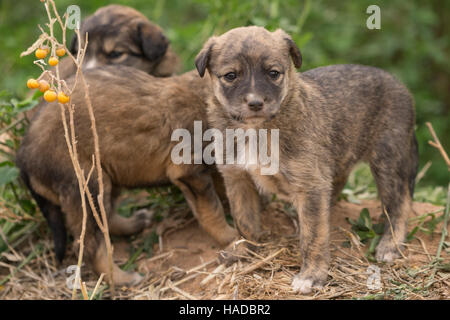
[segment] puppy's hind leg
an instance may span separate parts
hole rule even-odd
[[[104,273],[109,275],[109,267],[107,253],[106,245],[103,236],[100,232],[97,232],[96,239],[97,237],[97,248],[94,259],[93,263],[95,271],[99,274]],[[122,270],[116,265],[118,264],[113,263],[113,281],[116,285],[121,286],[132,286],[137,284],[141,282],[143,278],[139,273],[130,271],[128,272]]]
[[[418,160],[417,148],[406,143],[399,146],[391,146],[392,138],[385,140],[379,145],[375,152],[370,162],[371,169],[376,182],[378,191],[382,204],[383,215],[385,218],[385,228],[384,233],[376,250],[376,260],[384,262],[391,262],[396,259],[401,257],[401,252],[407,231],[407,222],[408,216],[412,210],[412,193],[414,189],[414,182],[417,171],[417,158]]]
[[[26,185],[30,191],[31,194],[35,200],[48,223],[53,235],[55,255],[59,263],[61,263],[65,256],[67,239],[67,234],[63,214],[59,205],[57,205],[52,202],[47,198],[38,193],[34,188],[25,169],[23,167],[21,170],[21,176]],[[53,194],[49,189],[45,188],[45,184],[39,183],[35,180],[35,183],[41,186],[41,190],[47,190],[47,194]],[[54,195],[55,199],[52,199],[56,202],[58,196]]]
[[[109,267],[105,242],[104,237],[100,230],[87,203],[87,214],[84,243],[84,256],[87,263],[93,266],[95,272],[98,274],[104,273],[109,275]],[[83,227],[83,214],[81,208],[81,201],[79,192],[74,187],[72,192],[68,191],[69,188],[63,188],[66,192],[60,197],[61,208],[65,212],[66,216],[67,225],[71,233],[75,239],[74,243],[76,252],[78,252],[80,235]],[[126,272],[122,270],[115,264],[113,264],[113,273],[112,277],[115,284],[120,286],[123,285],[130,286],[142,281],[142,276],[135,272]],[[105,174],[104,179],[105,194],[104,195],[105,199],[104,204],[108,220],[110,220],[111,206],[110,198],[111,186],[109,179]],[[96,201],[98,188],[93,179],[89,184],[89,188],[92,193],[92,197]],[[98,203],[95,203],[97,209],[99,208]]]
[[[31,192],[39,207],[47,221],[53,235],[54,243],[55,254],[57,259],[60,264],[63,260],[65,255],[67,239],[66,228],[65,229],[63,214],[60,207],[52,203],[48,200],[42,197],[33,191]]]

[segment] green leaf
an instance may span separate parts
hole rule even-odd
[[[385,224],[383,223],[379,223],[377,224],[373,224],[373,228],[372,228],[376,234],[380,235],[384,233]]]
[[[351,225],[354,226],[352,225],[356,225],[356,221],[348,217],[345,217],[346,221]]]
[[[415,237],[415,235],[419,229],[419,227],[417,226],[415,227],[414,227],[412,231],[407,235],[407,242],[408,242],[412,241]]]
[[[369,253],[374,254],[375,252],[375,250],[381,238],[381,236],[379,235],[375,235],[371,241],[370,246],[368,250]]]
[[[36,210],[36,208],[33,202],[27,199],[20,199],[19,202],[24,211],[30,214],[35,214]]]
[[[424,225],[428,230],[429,231],[425,233],[432,234],[436,228],[437,224],[438,224],[443,221],[445,215],[443,214],[437,218],[433,215],[431,220],[425,223]]]
[[[13,167],[16,165],[11,161],[5,160],[7,161],[4,161],[0,163],[0,167],[9,166],[9,167]]]
[[[361,241],[365,242],[366,241],[375,237],[376,234],[375,233],[373,230],[364,231],[358,230],[360,231],[356,231],[357,235],[360,237]]]
[[[368,229],[372,229],[372,223],[369,211],[367,208],[364,208],[360,213],[360,218],[359,216],[358,223],[359,225]]]
[[[0,186],[6,185],[7,184],[15,180],[19,175],[19,171],[16,167],[4,166],[2,167],[0,167]]]
[[[20,109],[21,112],[27,111],[31,109],[38,104],[38,101],[36,100],[24,100],[26,101],[22,101],[17,104],[17,108]]]
[[[157,244],[159,240],[158,234],[157,236],[156,232],[152,232],[149,236],[145,238],[144,243],[144,251],[146,252],[147,256],[147,257],[151,257],[153,254],[153,246],[156,242]]]

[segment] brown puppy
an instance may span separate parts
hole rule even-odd
[[[201,226],[221,244],[227,244],[237,236],[237,232],[226,223],[221,203],[216,195],[210,174],[214,167],[203,165],[174,164],[171,159],[171,151],[176,143],[171,141],[172,132],[178,128],[184,128],[193,133],[194,120],[206,121],[206,105],[198,94],[204,86],[196,71],[168,78],[156,78],[136,69],[124,66],[106,66],[85,71],[85,76],[89,85],[97,125],[105,187],[104,204],[107,212],[111,234],[127,235],[141,231],[149,222],[150,216],[143,212],[126,219],[114,213],[113,203],[120,187],[132,188],[157,186],[172,183],[180,188]],[[23,179],[31,191],[53,232],[57,259],[63,259],[66,241],[65,224],[76,239],[80,236],[82,219],[81,202],[77,182],[64,138],[64,133],[59,112],[55,112],[56,105],[45,103],[33,120],[18,151],[16,161]],[[79,85],[70,99],[76,105],[75,122],[77,137],[78,157],[83,171],[89,172],[94,151],[89,118],[85,105],[84,92]],[[92,263],[96,273],[107,272],[106,251],[103,237],[90,213],[87,223],[85,243],[85,254],[88,262]],[[114,282],[120,285],[137,283],[142,277],[136,273],[128,273],[115,266],[113,276]],[[95,177],[90,178],[90,190],[96,200],[98,189]],[[69,85],[73,85],[73,77],[68,80]]]
[[[143,71],[158,77],[167,77],[177,73],[179,66],[179,59],[170,46],[169,40],[165,36],[161,28],[147,19],[143,14],[130,7],[119,5],[110,5],[100,8],[91,16],[85,19],[81,25],[81,33],[83,42],[86,33],[88,33],[88,47],[83,63],[83,70],[104,65],[127,65]],[[59,66],[60,78],[67,79],[77,71],[71,58],[67,57],[60,61]],[[76,55],[78,50],[78,41],[74,34],[70,47],[72,54]],[[26,112],[27,119],[31,119],[38,109],[37,107]],[[50,81],[50,77],[43,78]]]
[[[303,260],[301,271],[293,280],[293,288],[303,293],[309,293],[314,286],[322,286],[326,280],[330,257],[329,252],[329,217],[331,204],[337,199],[353,166],[360,161],[369,161],[378,189],[379,195],[392,223],[393,235],[387,221],[385,232],[378,246],[376,256],[379,261],[391,261],[397,257],[406,233],[406,221],[411,208],[414,184],[418,163],[417,143],[414,132],[415,115],[412,98],[407,89],[389,74],[377,68],[354,65],[340,65],[318,68],[299,74],[294,67],[300,68],[302,62],[301,53],[290,37],[282,30],[270,32],[260,27],[236,28],[219,37],[210,38],[196,58],[196,65],[201,77],[208,71],[210,81],[210,96],[208,100],[208,116],[211,126],[224,132],[226,128],[279,129],[279,170],[273,175],[261,175],[263,165],[255,166],[228,164],[218,166],[224,178],[233,217],[240,233],[247,238],[258,240],[261,235],[258,190],[268,193],[275,193],[281,198],[291,202],[298,212],[300,228],[300,246]]]
[[[167,77],[177,73],[179,66],[179,59],[170,46],[169,40],[165,36],[161,28],[147,19],[143,14],[130,7],[119,5],[110,5],[100,8],[91,16],[87,18],[82,22],[80,31],[83,42],[86,33],[88,33],[88,47],[83,63],[83,70],[104,65],[127,65],[143,71],[158,77]],[[71,58],[65,57],[59,64],[59,71],[62,79],[67,79],[77,71]],[[78,41],[74,34],[70,47],[72,54],[76,55],[78,50]],[[26,116],[31,119],[38,109],[38,106],[26,112]],[[50,76],[44,79],[50,81]]]
[[[159,26],[151,22],[141,13],[130,7],[119,5],[108,5],[97,10],[94,14],[83,21],[80,30],[84,42],[84,35],[88,32],[88,45],[83,67],[92,68],[103,65],[110,65],[117,64],[131,66],[155,76],[162,77],[170,76],[177,72],[179,65],[179,59],[171,49],[169,41]],[[75,68],[71,60],[66,58],[61,63],[62,77],[66,78],[74,74]],[[70,48],[71,52],[76,55],[79,45],[76,37],[74,36]]]

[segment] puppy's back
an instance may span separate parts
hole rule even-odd
[[[335,138],[341,138],[359,140],[363,146],[365,138],[375,135],[384,127],[397,127],[400,131],[409,132],[413,129],[415,118],[414,104],[413,99],[407,88],[388,72],[374,67],[360,65],[344,64],[315,68],[299,74],[300,81],[316,89],[318,96],[313,96],[309,99],[320,99],[321,103],[315,103],[307,104],[317,112],[323,114],[329,122],[329,127],[332,131]]]
[[[130,174],[130,179],[119,179],[129,186],[133,186],[132,177],[139,177],[138,170],[147,170],[136,166],[122,171],[130,162],[146,165],[158,154],[162,161],[170,156],[171,134],[177,128],[190,128],[196,120],[206,120],[205,105],[196,92],[190,89],[195,75],[191,74],[168,78],[157,78],[130,67],[122,66],[106,66],[86,71],[85,75],[89,88],[89,92],[96,121],[103,164],[113,177],[115,172],[137,171]],[[56,103],[43,103],[44,108],[39,108],[17,153],[17,163],[19,167],[58,189],[62,179],[74,179],[72,166],[65,141],[60,109]],[[80,81],[70,100],[75,106],[74,120],[79,157],[82,162],[90,163],[90,157],[94,154],[90,120],[86,105],[84,89]],[[72,76],[68,81],[69,88],[75,80]],[[66,111],[66,120],[70,116]]]

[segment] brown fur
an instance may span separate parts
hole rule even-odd
[[[88,47],[83,63],[83,69],[92,68],[105,65],[125,65],[141,70],[157,77],[166,77],[171,76],[179,70],[179,58],[173,51],[168,40],[159,26],[151,22],[141,13],[130,7],[119,5],[109,5],[100,8],[91,16],[87,17],[81,24],[81,36],[84,44],[84,34],[88,33]],[[60,60],[58,67],[61,79],[66,79],[75,74],[76,68],[71,58],[66,57]],[[70,51],[76,56],[79,45],[75,34],[71,40]],[[34,108],[26,112],[26,116],[31,119],[38,108]],[[45,77],[49,82],[51,77]]]
[[[87,18],[82,22],[81,29],[82,40],[84,43],[84,34],[88,33],[88,47],[85,58],[84,67],[93,67],[116,64],[131,66],[158,77],[165,77],[170,76],[177,72],[179,65],[179,59],[171,49],[169,41],[164,34],[162,29],[157,25],[148,20],[145,16],[136,10],[130,7],[119,5],[109,5],[99,9],[91,16]],[[71,50],[75,54],[79,47],[76,36],[72,39]],[[73,72],[66,75],[70,76]]]
[[[247,168],[231,164],[218,166],[224,178],[233,216],[238,229],[243,236],[255,240],[261,237],[258,191],[277,194],[282,198],[291,202],[297,211],[300,225],[300,247],[303,260],[300,274],[294,278],[293,288],[307,294],[315,286],[322,286],[326,280],[329,263],[329,216],[331,206],[337,199],[353,166],[360,161],[369,161],[376,182],[381,200],[390,217],[395,236],[391,235],[388,222],[384,234],[377,249],[377,260],[390,261],[400,256],[397,247],[401,247],[406,233],[406,221],[410,208],[418,162],[417,144],[414,132],[414,114],[413,100],[407,89],[389,74],[377,68],[355,65],[338,65],[314,69],[303,73],[297,73],[294,67],[301,67],[301,53],[292,40],[283,30],[271,32],[259,27],[235,28],[219,37],[212,37],[197,56],[196,65],[201,76],[207,71],[210,82],[210,96],[208,100],[208,116],[211,126],[223,131],[227,128],[279,129],[279,171],[274,176],[261,175],[259,166]]]
[[[92,68],[104,65],[125,65],[133,67],[158,77],[166,77],[175,74],[179,68],[179,58],[173,51],[168,40],[159,26],[150,21],[141,13],[130,7],[119,5],[109,5],[100,8],[91,16],[82,21],[80,31],[83,44],[85,35],[88,34],[88,46],[82,68]],[[65,79],[75,74],[76,69],[71,59],[66,57],[60,61],[59,65],[61,78]],[[79,47],[76,35],[71,40],[70,50],[75,56]]]
[[[215,167],[203,165],[176,165],[170,160],[171,149],[177,143],[171,141],[172,131],[178,128],[185,128],[193,132],[194,119],[206,122],[206,105],[198,94],[202,89],[204,81],[194,72],[168,78],[155,78],[145,73],[126,66],[107,66],[85,71],[96,119],[105,187],[104,204],[109,217],[111,234],[127,235],[138,232],[149,224],[150,216],[144,212],[127,219],[114,215],[114,200],[120,188],[152,187],[172,183],[180,188],[201,226],[221,244],[228,244],[238,233],[226,223],[221,203],[216,195],[211,176]],[[74,237],[78,238],[81,231],[82,213],[77,182],[65,141],[60,112],[56,104],[46,103],[35,116],[17,153],[17,164],[24,179],[47,219],[54,235],[57,257],[62,259],[65,247],[64,214],[66,226]],[[76,107],[74,123],[77,136],[78,158],[85,173],[89,171],[92,164],[93,143],[83,91],[79,85],[71,97]],[[88,220],[85,244],[87,261],[91,262],[98,273],[106,272],[105,243],[91,215]],[[119,284],[132,284],[141,279],[136,273],[125,273],[115,266],[114,281]],[[95,177],[90,178],[90,189],[95,200],[98,188]],[[74,78],[69,78],[68,85],[73,84]]]

